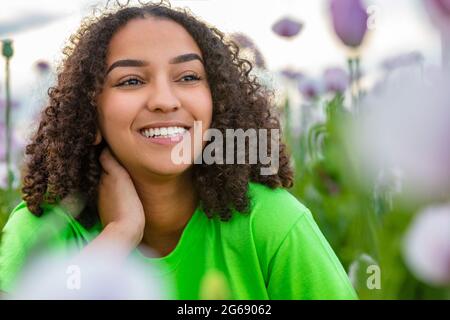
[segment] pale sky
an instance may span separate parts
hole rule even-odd
[[[333,34],[328,13],[327,0],[175,0],[171,0],[173,7],[189,7],[193,13],[225,32],[242,32],[251,37],[259,48],[265,58],[269,70],[276,71],[288,66],[296,68],[313,75],[320,75],[324,68],[332,66],[346,67],[346,53]],[[15,54],[11,62],[13,98],[26,104],[44,93],[44,88],[40,87],[37,81],[38,77],[33,67],[36,60],[43,59],[56,64],[62,57],[61,51],[70,34],[76,30],[83,16],[91,12],[91,6],[97,3],[103,4],[107,1],[87,0],[0,0],[0,39],[13,38]],[[366,0],[367,4],[376,6],[375,29],[369,33],[363,53],[362,67],[368,72],[376,70],[383,59],[390,56],[415,50],[419,51],[424,55],[426,64],[435,64],[439,62],[440,43],[437,34],[431,25],[420,0]],[[294,40],[285,40],[275,35],[271,29],[272,23],[287,15],[304,22],[304,29]],[[4,99],[4,60],[0,58],[0,99]]]

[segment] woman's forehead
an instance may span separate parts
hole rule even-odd
[[[166,19],[144,18],[146,19],[135,19],[130,21],[113,36],[108,47],[108,55],[107,59],[110,64],[114,60],[133,57],[135,58],[140,57],[146,60],[154,61],[168,60],[177,55],[189,52],[196,53],[201,57],[201,51],[197,44],[190,34],[180,25],[173,21]]]

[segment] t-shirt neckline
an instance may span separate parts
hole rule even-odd
[[[168,272],[173,271],[178,265],[181,261],[182,258],[187,251],[195,237],[195,232],[199,227],[198,221],[201,217],[202,211],[198,205],[194,212],[184,228],[177,244],[171,252],[165,256],[161,257],[149,257],[145,255],[137,248],[134,251],[134,253],[140,260],[157,265],[164,265],[165,270]]]

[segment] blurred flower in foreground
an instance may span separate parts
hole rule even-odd
[[[156,275],[155,270],[148,265],[139,264],[137,259],[124,261],[115,256],[113,247],[103,250],[69,259],[67,255],[47,254],[40,256],[29,264],[12,293],[7,299],[50,299],[65,300],[84,299],[88,300],[165,299],[169,297],[164,285]],[[75,250],[72,254],[78,254]]]
[[[329,68],[324,71],[323,78],[325,89],[328,92],[344,92],[347,88],[349,84],[349,77],[346,71],[341,68],[336,67],[334,68]]]
[[[291,38],[295,36],[300,32],[303,27],[302,23],[298,21],[288,17],[286,17],[277,21],[272,27],[273,32],[282,37],[289,38]]]
[[[357,130],[349,134],[349,139],[353,139],[356,147],[356,156],[361,156],[360,160],[372,183],[380,171],[393,168],[399,171],[403,180],[404,195],[409,195],[410,199],[441,199],[447,197],[450,191],[450,146],[449,142],[450,132],[450,91],[448,90],[449,76],[441,73],[439,77],[435,75],[428,81],[418,78],[413,78],[409,72],[406,77],[400,74],[395,78],[385,83],[385,87],[379,90],[379,94],[372,94],[362,101],[361,115],[356,126]]]
[[[331,0],[330,7],[333,26],[337,35],[346,46],[353,48],[359,47],[362,43],[367,30],[367,23],[368,15],[361,1],[362,0]]]
[[[430,16],[433,23],[439,30],[441,34],[441,43],[442,65],[447,68],[450,74],[450,0],[424,0],[426,8]]]
[[[414,220],[404,239],[404,243],[403,250],[406,263],[415,275],[421,280],[433,285],[450,285],[450,204],[445,205],[429,207],[418,214]]]
[[[425,6],[433,22],[437,27],[446,32],[450,34],[450,0],[424,0]]]

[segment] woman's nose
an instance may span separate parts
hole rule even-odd
[[[163,79],[154,82],[154,86],[151,86],[150,92],[147,103],[147,106],[150,111],[157,112],[157,111],[164,112],[168,112],[175,111],[181,107],[180,101],[176,95],[169,80]]]

